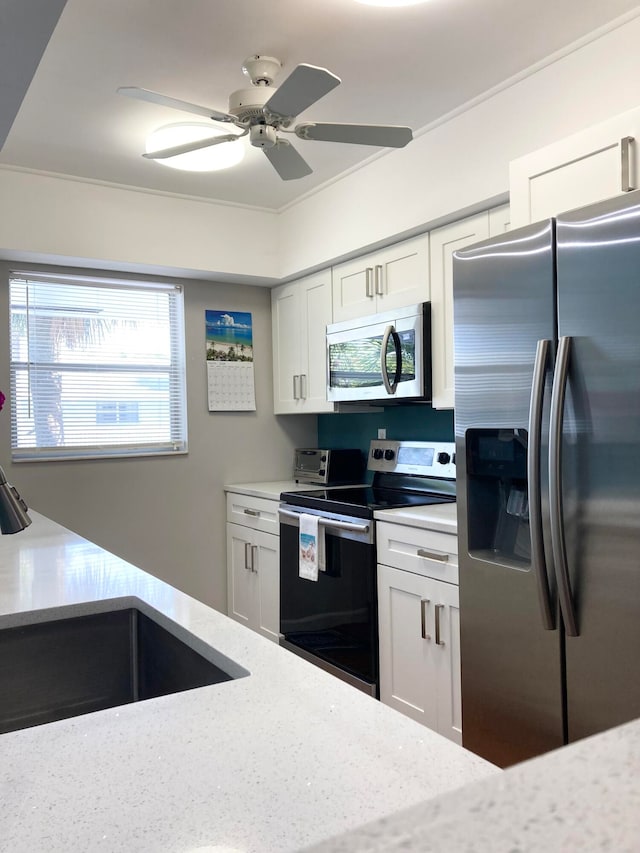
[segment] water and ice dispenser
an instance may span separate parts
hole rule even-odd
[[[470,555],[492,562],[496,562],[524,569],[529,568],[531,551],[529,523],[527,477],[527,431],[519,428],[507,429],[492,428],[488,429],[469,429],[466,434],[468,515],[468,538]]]

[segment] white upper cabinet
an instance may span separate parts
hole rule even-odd
[[[613,197],[640,186],[638,147],[640,143],[640,109],[634,109],[510,162],[510,190],[511,224],[513,228],[541,220],[568,210]]]
[[[487,211],[483,213],[454,222],[430,232],[431,256],[431,311],[432,333],[432,407],[438,409],[452,409],[454,405],[454,355],[453,332],[453,280],[452,261],[454,251],[489,237],[489,217]]]
[[[273,289],[271,294],[272,312],[274,390],[274,414],[333,412],[335,407],[326,398],[326,325],[332,322],[332,305],[331,272],[327,270],[297,281]]]
[[[429,300],[429,237],[425,234],[334,267],[332,271],[333,303],[333,322],[362,317]]]

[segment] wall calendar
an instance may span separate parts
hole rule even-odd
[[[207,383],[208,389],[208,411],[256,411],[252,329],[252,315],[248,312],[205,310]]]

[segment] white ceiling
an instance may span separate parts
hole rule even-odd
[[[132,84],[226,112],[228,93],[249,83],[240,70],[244,59],[255,52],[276,56],[283,61],[282,80],[300,61],[325,67],[342,78],[342,84],[302,114],[301,120],[405,124],[418,131],[448,112],[637,6],[637,0],[430,0],[419,6],[391,9],[364,6],[352,0],[270,0],[68,0],[0,153],[0,163],[149,189],[278,210],[380,152],[375,148],[298,140],[293,143],[314,170],[312,175],[296,181],[282,182],[260,150],[250,148],[242,164],[224,172],[198,174],[179,172],[141,158],[146,134],[163,124],[194,119],[185,113],[116,95],[117,87]],[[16,7],[28,0],[9,0]]]

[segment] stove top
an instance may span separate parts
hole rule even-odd
[[[343,487],[314,488],[307,491],[283,492],[280,497],[287,504],[317,512],[335,513],[360,518],[371,518],[376,510],[445,503],[455,501],[455,448],[453,444],[418,442],[403,442],[383,440],[373,440],[370,447],[368,461],[368,469],[374,472],[373,483]]]
[[[393,509],[417,505],[428,505],[455,501],[455,495],[417,491],[416,492],[362,485],[345,488],[331,488],[281,493],[281,501],[301,508],[347,515],[359,518],[372,518],[375,510]]]

